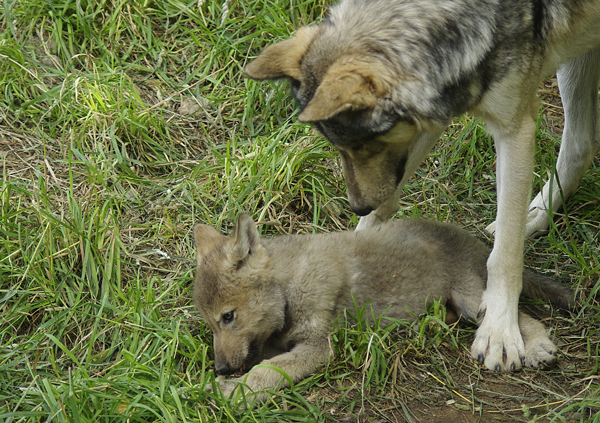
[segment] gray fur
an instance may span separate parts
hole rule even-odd
[[[411,319],[425,311],[434,300],[440,300],[448,309],[448,315],[475,322],[487,277],[486,265],[489,249],[481,242],[454,226],[435,222],[408,219],[388,222],[369,230],[313,235],[295,235],[260,238],[254,223],[248,215],[240,215],[234,237],[227,238],[205,224],[195,227],[195,239],[198,249],[198,265],[194,285],[195,303],[214,332],[215,372],[223,375],[249,370],[247,377],[239,377],[255,392],[285,384],[279,373],[265,368],[251,368],[258,363],[270,364],[281,368],[296,382],[314,372],[318,365],[325,363],[329,354],[328,338],[336,319],[342,315],[344,310],[367,305],[373,312],[365,315],[378,317],[383,315],[399,319]],[[549,339],[541,323],[522,313],[519,318],[520,330],[525,339],[525,364],[532,367],[554,363],[557,349]],[[527,269],[524,274],[524,295],[570,307],[573,303],[573,292],[550,279]],[[236,387],[237,383],[221,381],[221,387],[227,395]]]

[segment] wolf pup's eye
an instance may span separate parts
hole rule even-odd
[[[233,320],[234,316],[234,312],[232,311],[231,311],[224,313],[222,316],[222,321],[227,324],[228,323],[229,323]]]

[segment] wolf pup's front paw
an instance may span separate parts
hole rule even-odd
[[[243,384],[242,381],[237,378],[229,379],[225,376],[219,376],[215,378],[215,386],[211,383],[207,383],[204,387],[204,391],[211,393],[221,393],[225,398],[230,398],[236,388]],[[217,389],[212,389],[215,387]]]
[[[243,403],[245,399],[248,404],[254,404],[258,402],[264,402],[268,397],[266,393],[261,391],[265,388],[256,383],[254,374],[257,370],[253,370],[252,372],[243,376],[235,378],[227,378],[227,376],[218,376],[215,380],[217,383],[217,391],[220,391],[224,398],[231,399]],[[212,392],[212,386],[208,385],[205,387],[205,391]]]
[[[239,396],[244,389],[244,385],[241,380],[236,378],[231,380],[219,380],[219,387],[224,397],[229,398]]]

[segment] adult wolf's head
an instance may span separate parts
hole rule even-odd
[[[465,8],[464,2],[400,1],[371,1],[345,0],[332,7],[329,19],[315,25],[299,28],[294,37],[267,47],[258,57],[247,65],[245,72],[251,78],[260,80],[285,78],[290,80],[293,94],[301,110],[298,120],[311,123],[328,138],[340,153],[351,207],[359,214],[366,214],[390,198],[418,166],[450,119],[472,107],[480,98],[486,82],[477,70],[489,51],[494,29],[489,17],[471,16],[464,18]]]
[[[408,120],[403,120],[394,108],[389,96],[393,75],[382,64],[364,55],[360,57],[351,53],[324,51],[318,45],[324,31],[320,26],[299,28],[294,37],[266,48],[245,70],[248,76],[255,79],[274,79],[286,77],[290,79],[293,93],[302,111],[299,117],[300,121],[312,123],[340,152],[344,176],[347,184],[350,206],[359,215],[366,215],[393,194],[404,175],[410,147],[417,131],[417,125]],[[390,130],[397,138],[389,137]]]
[[[261,360],[264,343],[274,333],[282,329],[285,317],[285,303],[282,293],[269,277],[270,261],[266,250],[261,246],[258,232],[254,223],[248,215],[240,215],[235,233],[232,237],[226,237],[208,225],[195,225],[194,236],[197,249],[197,269],[194,283],[193,294],[195,304],[213,331],[215,362],[215,373],[220,374],[230,374],[239,370],[246,371]]]

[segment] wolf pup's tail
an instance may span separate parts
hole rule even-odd
[[[558,307],[571,310],[574,309],[575,304],[574,291],[551,278],[540,274],[530,269],[525,268],[523,272],[523,284],[522,295],[531,299],[540,300],[549,302]]]

